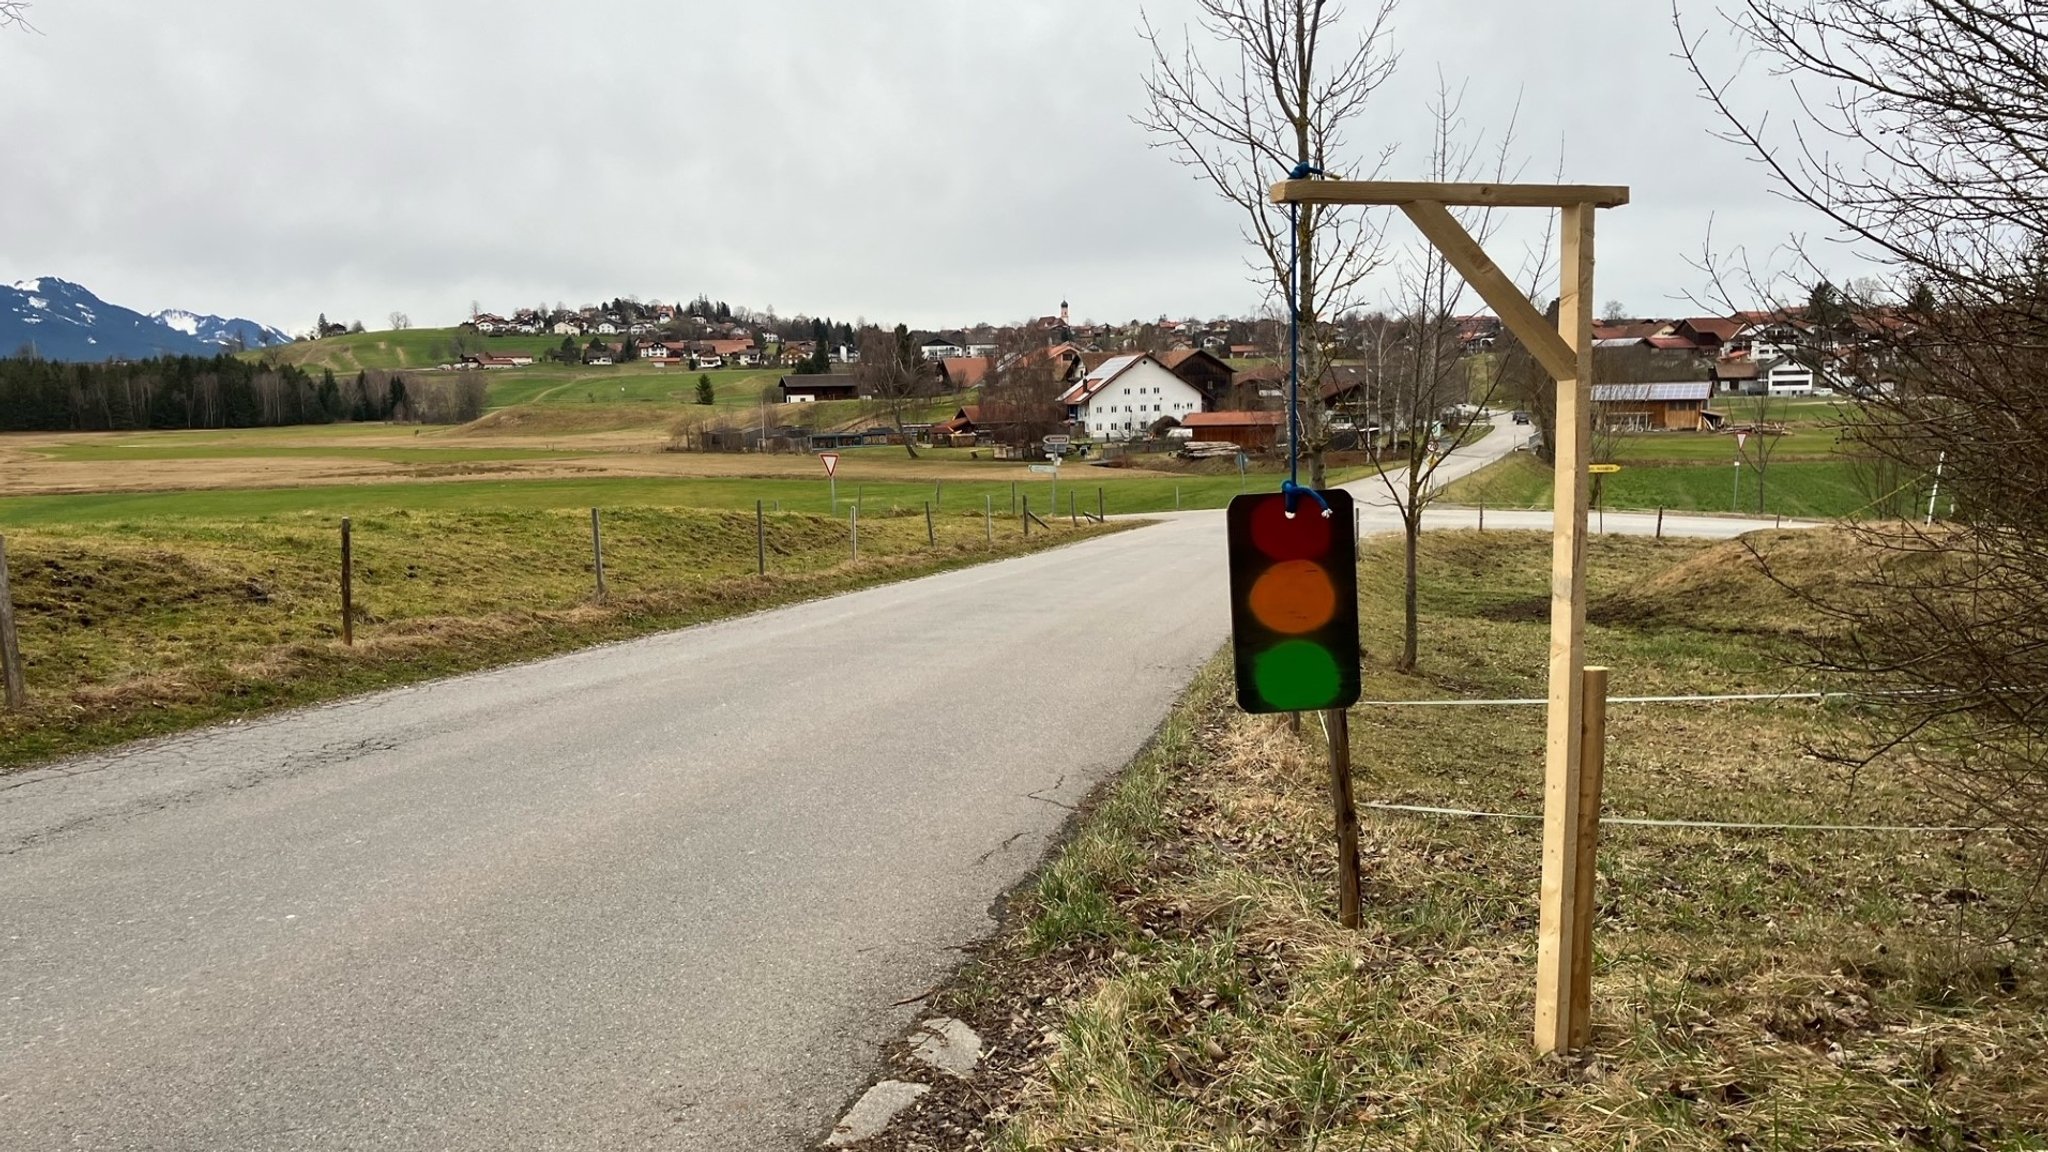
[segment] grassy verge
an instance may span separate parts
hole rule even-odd
[[[1603,834],[1592,1050],[1574,1061],[1537,1059],[1530,1047],[1539,838],[1535,824],[1365,812],[1366,927],[1355,934],[1335,926],[1329,821],[1320,750],[1276,719],[1235,714],[1221,665],[1204,674],[1156,742],[1013,909],[1014,926],[973,961],[940,1005],[984,1029],[997,1054],[973,1085],[941,1085],[879,1147],[964,1146],[947,1124],[1002,1149],[2048,1148],[2048,1006],[2038,945],[1967,943],[1998,930],[1990,913],[2022,885],[1998,836],[1725,832],[1611,825]],[[1609,815],[1804,823],[1942,824],[1899,767],[1839,777],[1805,751],[1839,731],[1843,716],[1809,706],[1615,707],[1607,772]],[[1789,687],[1779,657],[1811,620],[1742,565],[1736,547],[1604,539],[1593,543],[1591,658],[1614,666],[1617,695]],[[1425,669],[1402,677],[1369,662],[1367,699],[1542,695],[1548,537],[1437,533],[1425,540]],[[1531,813],[1541,806],[1541,711],[1377,707],[1354,712],[1353,751],[1361,800]],[[1398,551],[1375,544],[1363,559],[1367,636],[1391,637],[1398,608]],[[1764,536],[1777,567],[1823,575],[1842,566],[1834,536]]]
[[[1777,458],[1771,465],[1761,510],[1754,468],[1742,468],[1739,493],[1731,460],[1633,459],[1622,457],[1623,472],[1600,478],[1604,506],[1614,509],[1653,509],[1661,506],[1675,511],[1730,512],[1810,518],[1837,518],[1855,516],[1871,502],[1852,463],[1844,459]],[[1529,453],[1518,453],[1449,485],[1444,498],[1450,503],[1507,508],[1550,508],[1553,495],[1552,471]]]
[[[171,517],[52,525],[7,534],[13,589],[31,696],[26,712],[0,712],[0,772],[64,754],[300,704],[507,663],[1049,547],[1109,529],[1071,528],[1060,521],[1024,540],[1014,522],[1002,525],[990,547],[980,515],[940,517],[932,546],[923,516],[863,516],[858,561],[851,561],[846,522],[791,512],[767,517],[768,576],[757,576],[754,513],[629,506],[605,511],[607,600],[594,604],[588,512],[359,510],[354,519],[356,646],[339,643],[338,534],[332,518],[303,513],[250,518]]]

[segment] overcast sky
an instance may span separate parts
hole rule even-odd
[[[116,304],[240,315],[298,330],[321,312],[378,326],[395,309],[422,325],[456,323],[475,299],[489,309],[635,295],[669,300],[706,293],[739,306],[934,326],[1041,316],[1069,297],[1077,317],[1101,320],[1248,313],[1262,303],[1247,277],[1237,219],[1132,125],[1147,61],[1136,4],[1105,0],[629,0],[593,6],[514,0],[35,0],[36,35],[0,35],[0,282],[47,274],[79,281]],[[1496,131],[1521,94],[1519,141],[1530,179],[1550,180],[1561,149],[1566,181],[1632,185],[1633,204],[1601,215],[1597,295],[1641,314],[1687,313],[1708,285],[1693,267],[1712,219],[1715,247],[1770,251],[1811,222],[1768,193],[1762,174],[1722,141],[1680,64],[1662,0],[1409,0],[1395,18],[1400,64],[1358,142],[1401,146],[1388,176],[1419,176],[1437,71],[1470,85],[1464,110],[1474,129]],[[1166,29],[1189,21],[1188,0],[1156,0],[1145,8]],[[1520,241],[1503,235],[1494,255],[1513,271]]]

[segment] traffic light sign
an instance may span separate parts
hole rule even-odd
[[[1229,504],[1227,522],[1237,693],[1240,708],[1255,714],[1347,708],[1360,697],[1360,661],[1353,501],[1342,489],[1322,492],[1329,509],[1304,490],[1296,493],[1294,515],[1288,515],[1286,494],[1241,495]]]

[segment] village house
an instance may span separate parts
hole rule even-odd
[[[1226,412],[1195,412],[1181,419],[1182,428],[1174,435],[1197,441],[1233,443],[1245,451],[1265,452],[1274,450],[1280,443],[1287,421],[1287,413],[1279,411],[1230,411]]]
[[[1160,356],[1160,362],[1169,370],[1195,388],[1204,397],[1204,408],[1215,409],[1226,406],[1231,396],[1235,373],[1229,364],[1206,350],[1192,349],[1179,349]]]
[[[1100,439],[1129,439],[1143,434],[1166,416],[1182,422],[1189,415],[1203,411],[1204,394],[1148,353],[1115,357],[1094,368],[1060,398],[1069,419],[1087,435]]]
[[[779,386],[784,403],[803,403],[832,400],[848,400],[861,398],[858,378],[851,375],[812,374],[780,377]]]
[[[927,362],[959,357],[966,355],[966,347],[960,342],[943,335],[936,335],[923,341],[920,347],[920,355]]]
[[[956,392],[978,386],[986,380],[992,363],[987,357],[952,357],[938,360],[938,372],[941,380],[947,387]]]
[[[1707,404],[1715,387],[1711,380],[1593,385],[1592,389],[1596,418],[1604,427],[1625,431],[1709,431],[1719,426],[1720,416],[1707,412]]]

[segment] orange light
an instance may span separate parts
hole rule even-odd
[[[1260,624],[1282,635],[1301,635],[1315,630],[1330,622],[1336,613],[1337,594],[1329,575],[1322,566],[1306,559],[1278,563],[1258,578],[1249,594],[1248,607]]]

